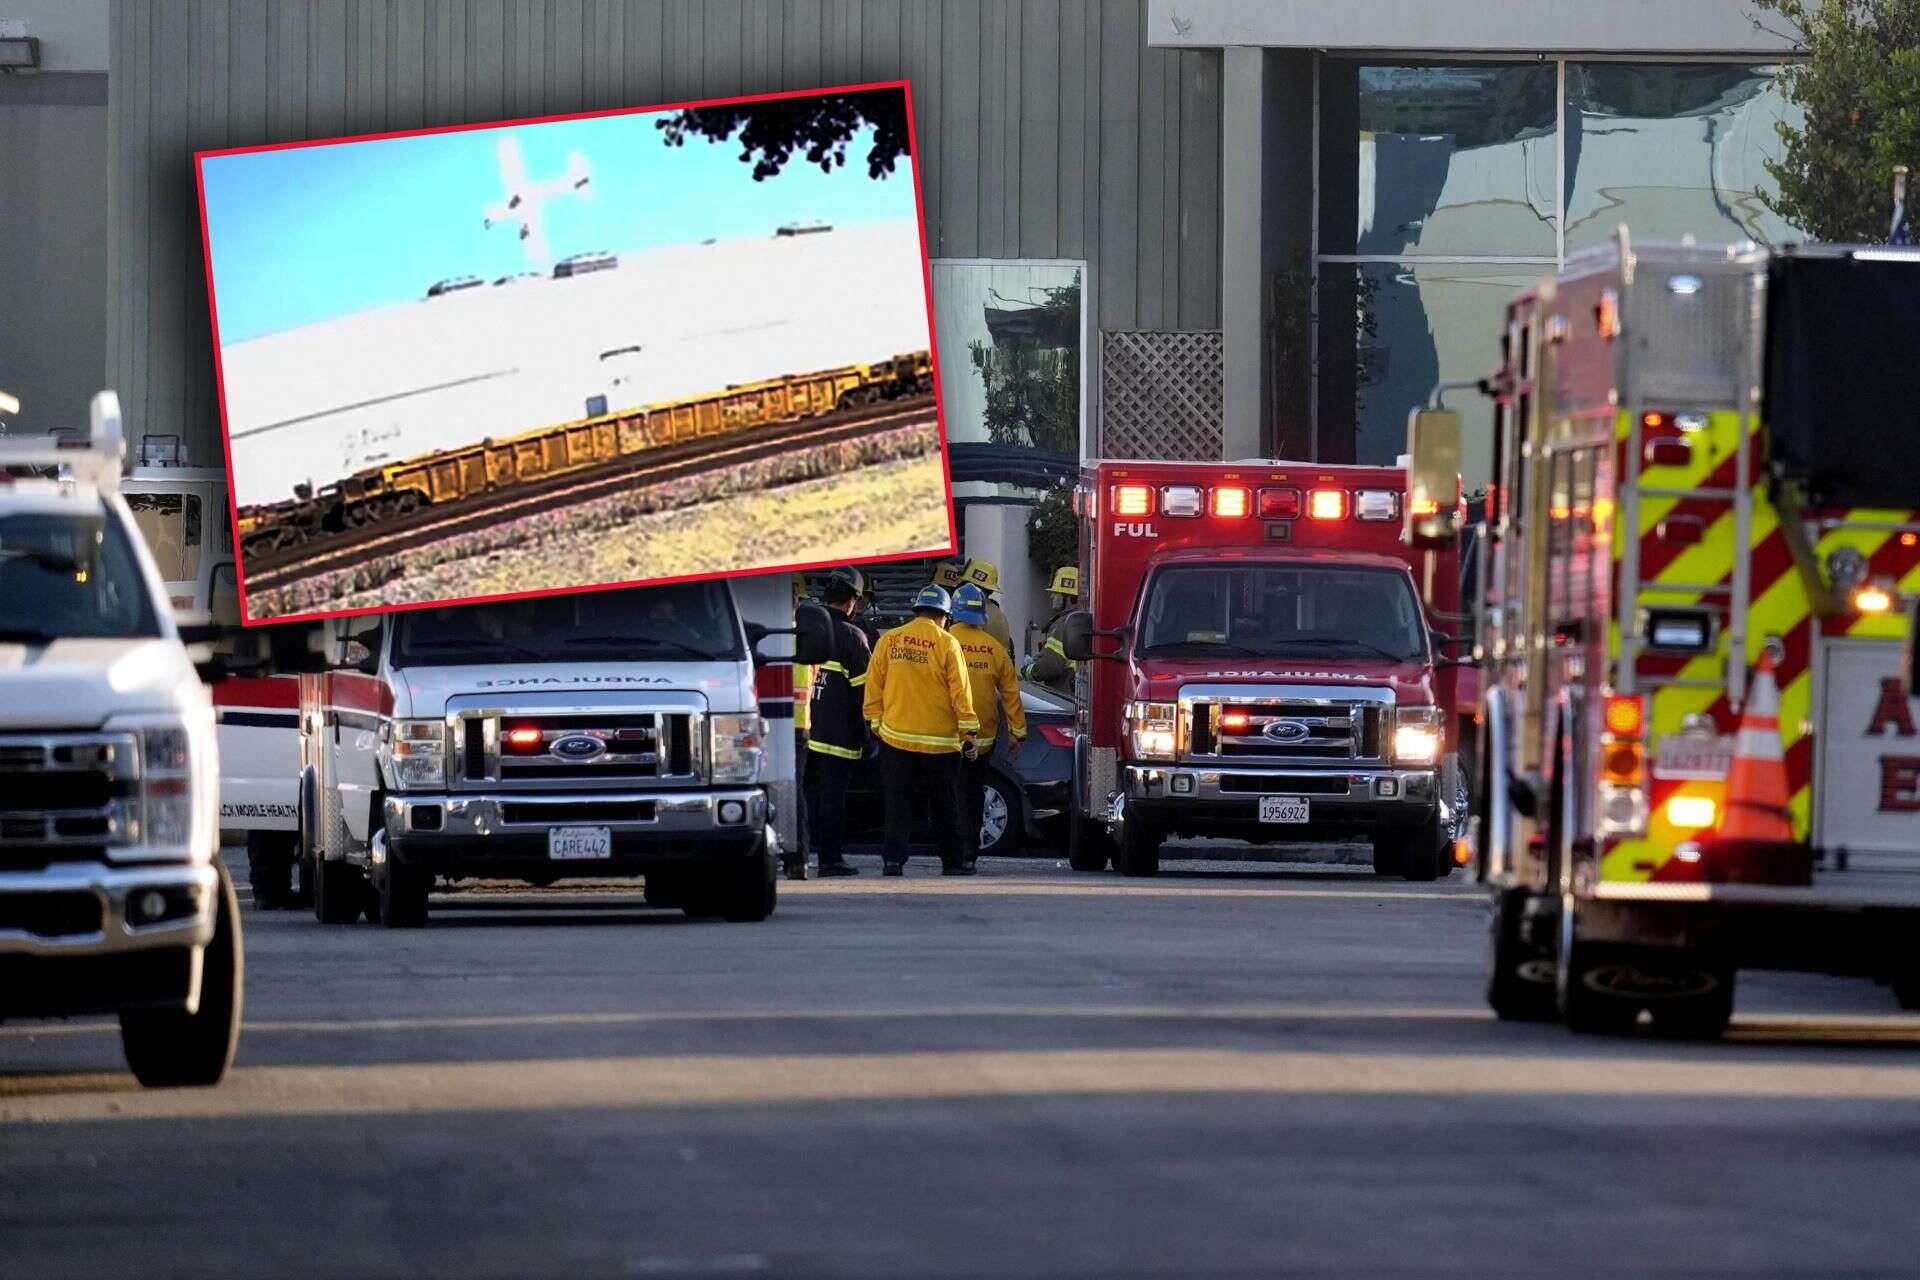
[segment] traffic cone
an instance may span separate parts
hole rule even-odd
[[[1780,699],[1771,651],[1763,649],[1751,680],[1748,695],[1738,723],[1726,792],[1726,812],[1717,835],[1723,840],[1741,839],[1759,841],[1792,842],[1793,836],[1788,787],[1778,721]]]

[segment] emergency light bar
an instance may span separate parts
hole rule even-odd
[[[1202,513],[1203,491],[1199,486],[1168,486],[1161,491],[1161,514],[1171,517],[1189,517],[1198,516]]]
[[[1111,514],[1122,516],[1143,517],[1153,514],[1153,490],[1146,485],[1118,485],[1111,492]]]
[[[1267,487],[1254,490],[1242,485],[1222,485],[1209,488],[1197,485],[1168,485],[1157,488],[1144,484],[1118,484],[1109,490],[1108,509],[1112,516],[1136,519],[1157,515],[1170,518],[1196,518],[1204,515],[1232,521],[1254,515],[1266,520],[1294,520],[1304,516],[1315,521],[1342,521],[1350,518],[1367,522],[1391,522],[1400,517],[1402,496],[1397,490],[1318,488],[1306,491],[1304,513],[1301,490],[1293,487]]]
[[[93,398],[90,411],[90,430],[88,436],[60,435],[33,437],[0,436],[0,468],[61,468],[76,479],[103,489],[116,488],[123,473],[126,455],[119,400],[113,391],[102,391]]]
[[[1262,488],[1258,496],[1258,514],[1265,519],[1294,519],[1300,516],[1300,494],[1297,488]]]
[[[1212,492],[1212,513],[1215,517],[1235,519],[1245,517],[1250,511],[1250,495],[1247,489],[1234,486],[1216,487]]]
[[[1334,489],[1314,489],[1308,493],[1308,514],[1311,519],[1325,521],[1344,519],[1347,514],[1348,497],[1345,491]]]

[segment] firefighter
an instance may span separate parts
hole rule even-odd
[[[976,558],[968,561],[962,571],[962,580],[981,587],[986,599],[986,621],[984,630],[998,640],[1011,658],[1014,652],[1010,628],[1000,604],[994,597],[999,590],[999,573],[995,563]]]
[[[809,781],[810,697],[814,674],[813,667],[796,661],[791,667],[792,689],[792,719],[794,734],[796,828],[797,857],[788,860],[789,875],[803,875],[809,849],[809,804],[807,796]],[[795,611],[807,598],[809,585],[804,574],[796,572],[791,575],[792,604]]]
[[[944,560],[935,565],[931,579],[931,583],[949,592],[956,590],[963,580],[963,564],[956,560]]]
[[[825,604],[832,616],[832,658],[817,665],[809,705],[811,730],[806,747],[807,811],[811,820],[810,836],[822,877],[854,876],[860,872],[843,858],[846,794],[853,771],[866,753],[869,736],[862,709],[870,657],[870,641],[851,619],[866,590],[864,577],[857,568],[835,568],[824,591]]]
[[[1072,694],[1078,664],[1067,657],[1064,645],[1064,622],[1068,614],[1077,608],[1079,593],[1079,570],[1071,565],[1055,570],[1049,589],[1056,610],[1045,626],[1042,651],[1029,662],[1026,674],[1030,679],[1064,693]]]
[[[968,841],[965,868],[970,873],[980,848],[984,788],[988,780],[988,757],[996,742],[1003,707],[1008,733],[1007,757],[1017,761],[1028,731],[1017,678],[1010,655],[984,627],[987,620],[986,594],[976,583],[964,583],[955,595],[950,633],[959,644],[968,668],[971,695],[980,727],[981,750],[960,765],[961,828]]]
[[[945,874],[965,874],[967,843],[963,838],[958,817],[958,772],[963,755],[970,759],[978,750],[978,728],[964,656],[945,625],[952,606],[949,592],[931,583],[914,596],[911,621],[884,634],[872,654],[862,712],[881,740],[880,759],[885,799],[884,875],[902,876],[907,858],[912,799],[916,782],[925,782],[933,818],[933,832]]]

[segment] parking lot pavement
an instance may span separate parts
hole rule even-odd
[[[1871,984],[1782,975],[1745,977],[1733,1039],[1719,1046],[1577,1039],[1558,1027],[1497,1024],[1479,1000],[1484,903],[1462,879],[1413,886],[1350,868],[1178,862],[1153,881],[1072,874],[1045,860],[991,860],[977,879],[943,879],[930,860],[891,880],[863,853],[859,880],[782,883],[780,912],[765,926],[694,922],[609,891],[440,895],[425,931],[318,925],[309,914],[247,912],[248,1011],[238,1067],[218,1090],[141,1092],[123,1070],[112,1026],[96,1022],[0,1026],[0,1255],[8,1278],[48,1275],[783,1275],[922,1276],[1613,1275],[1649,1271],[1750,1277],[1896,1273],[1911,1265],[1912,1188],[1920,1178],[1920,1023]]]

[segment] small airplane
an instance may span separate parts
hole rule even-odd
[[[516,135],[509,135],[500,141],[498,151],[501,177],[506,199],[488,206],[482,224],[488,230],[497,224],[515,223],[529,262],[545,265],[550,259],[541,213],[545,201],[576,193],[587,198],[591,179],[585,155],[577,151],[569,154],[566,174],[538,182],[529,181]]]

